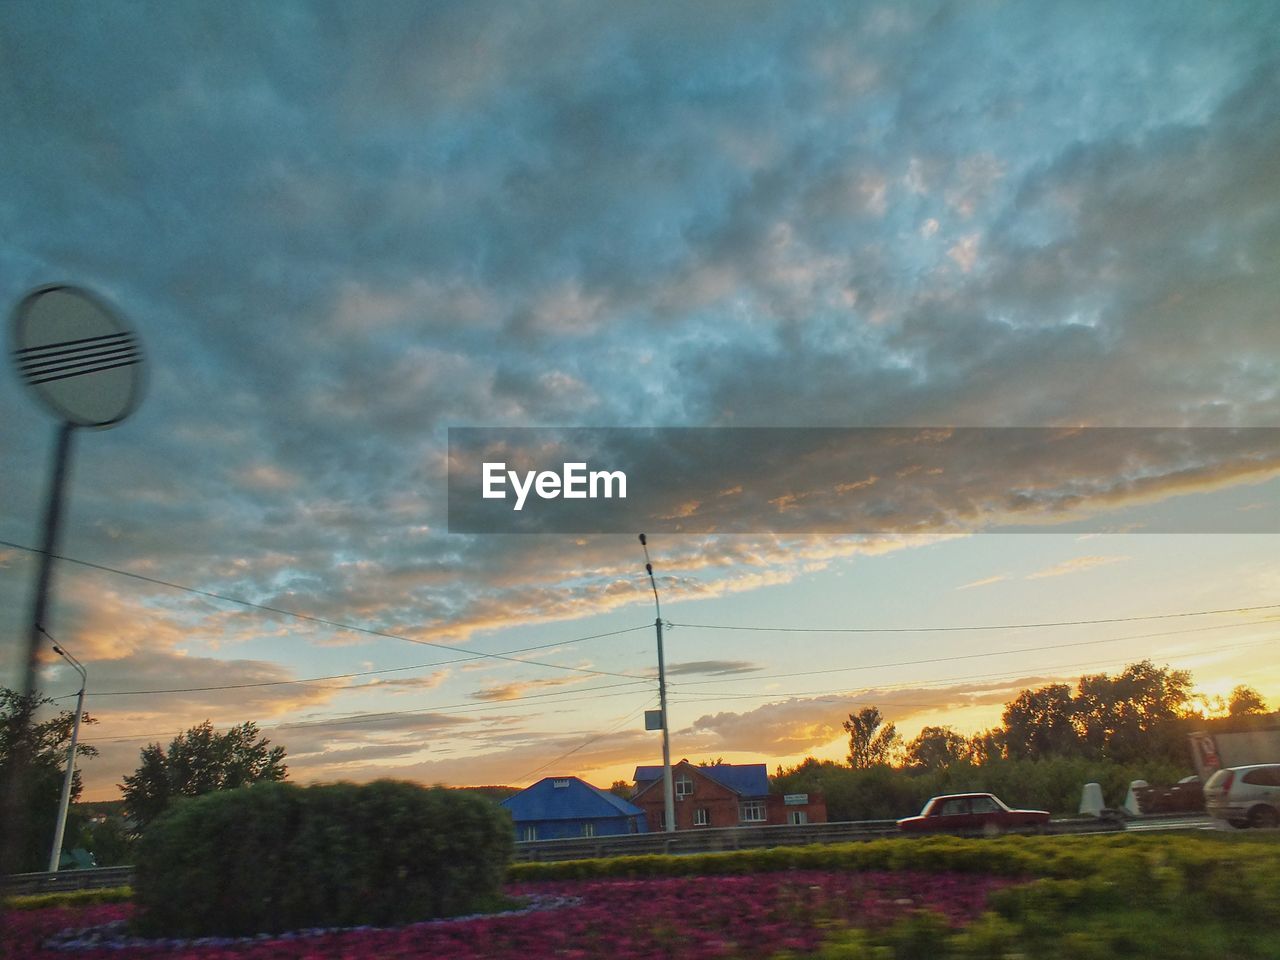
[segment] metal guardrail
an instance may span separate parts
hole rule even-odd
[[[707,853],[791,845],[824,844],[899,835],[894,820],[795,825],[747,826],[683,830],[670,834],[662,832],[609,836],[517,842],[514,857],[516,861],[548,861],[630,855]]]
[[[52,873],[46,872],[17,874],[0,878],[0,893],[7,896],[16,895],[98,889],[132,885],[134,866],[108,867],[64,870]]]

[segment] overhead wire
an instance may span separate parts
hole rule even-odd
[[[582,693],[652,682],[652,677],[575,667],[522,658],[515,654],[649,629],[647,624],[625,629],[495,653],[478,652],[446,661],[300,679],[130,691],[99,691],[96,696],[128,696],[152,694],[206,692],[276,686],[313,684],[491,659],[590,675],[624,678],[634,683],[616,684],[576,691]],[[1098,625],[1280,610],[1280,603],[1162,614],[1043,622],[893,627],[815,627],[674,623],[670,626],[694,629],[786,633],[894,634],[999,631]],[[719,683],[735,683],[947,662],[1174,635],[1273,622],[1272,618],[1140,635],[894,662],[779,674],[756,674],[744,677],[675,683],[676,689]],[[453,651],[452,646],[280,608],[63,555],[51,554],[57,560],[245,607],[339,629]],[[470,703],[298,722],[265,728],[279,730],[344,723],[372,722],[398,716],[450,711],[466,712],[508,708],[513,702],[565,695],[559,691],[553,693],[531,694],[487,705]],[[822,692],[796,694],[726,694],[700,690],[699,699],[763,699],[780,696],[811,696]],[[139,740],[170,734],[149,734],[110,738],[96,738],[96,742]],[[42,551],[0,538],[0,545],[32,553]],[[574,696],[549,703],[573,702],[584,698]]]
[[[696,703],[708,700],[742,700],[814,698],[815,702],[846,702],[851,693],[881,699],[886,695],[899,691],[942,687],[964,681],[987,680],[991,681],[1014,680],[1025,677],[1026,671],[1004,672],[945,677],[914,683],[903,683],[880,686],[860,691],[848,691],[844,688],[813,691],[734,693],[701,690],[685,699],[680,699],[679,703]],[[1225,650],[1246,649],[1280,642],[1280,636],[1266,639],[1179,653],[1181,657],[1203,656]],[[1073,669],[1109,667],[1121,662],[1113,658],[1105,660],[1079,661],[1072,663],[1038,667],[1039,672]],[[894,705],[921,708],[941,706],[948,704],[895,701]]]
[[[1116,623],[1252,612],[1280,609],[1279,604],[1273,604],[1151,615],[1059,621],[973,625],[962,625],[894,627],[805,627],[683,623],[673,621],[672,626],[695,629],[798,633],[928,633],[941,632],[988,631],[1098,625]]]
[[[271,681],[262,681],[193,687],[118,691],[97,691],[94,696],[134,696],[138,695],[203,692],[244,689],[284,685],[305,685],[320,684],[325,681],[349,679],[471,662],[483,656],[463,656],[455,659],[374,670],[307,678]],[[646,624],[640,626],[504,651],[505,656],[536,650],[552,648],[649,629],[651,625]],[[333,685],[321,688],[357,690],[362,688],[345,685]],[[653,679],[637,676],[637,680],[649,680]],[[522,663],[534,663],[535,661],[517,660]],[[634,676],[629,674],[608,674],[619,676]]]
[[[452,651],[457,649],[449,645],[346,623],[218,593],[59,554],[49,553],[50,558],[77,565],[204,597],[348,631]],[[504,654],[478,652],[470,659],[494,659],[600,676],[635,677],[631,675],[568,666],[518,658]],[[40,550],[0,538],[0,545],[31,553],[44,553]]]
[[[705,685],[717,683],[739,683],[770,679],[777,679],[909,666],[915,666],[1077,647],[1172,636],[1271,623],[1276,621],[1269,618],[1263,619],[1211,625],[1178,630],[1080,641],[956,655],[841,667],[832,667],[809,671],[803,671],[775,674],[756,674],[702,681],[683,681],[676,684],[681,687]]]
[[[658,701],[651,697],[642,707],[625,716],[616,723],[606,730],[591,737],[575,747],[529,771],[512,779],[512,783],[518,783],[531,778],[538,773],[559,762],[600,740],[611,735],[628,722],[638,716]]]
[[[277,731],[339,725],[370,723],[406,716],[414,716],[441,713],[453,714],[457,713],[490,712],[495,710],[512,709],[523,701],[544,698],[561,698],[546,701],[551,705],[629,695],[640,691],[631,690],[624,693],[597,694],[596,691],[638,686],[638,681],[585,688],[571,693],[580,695],[567,695],[564,690],[481,703],[466,703],[374,713],[362,713],[268,725],[254,724],[261,731]],[[181,731],[169,731],[81,739],[87,743],[120,742],[138,741],[177,736]]]

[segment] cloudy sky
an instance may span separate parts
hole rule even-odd
[[[0,11],[0,301],[12,305],[37,284],[71,281],[99,292],[129,317],[147,351],[148,393],[132,418],[110,431],[78,431],[66,526],[49,631],[88,665],[97,759],[86,766],[87,797],[110,800],[141,747],[201,722],[256,721],[286,748],[297,780],[398,776],[450,784],[527,783],[549,773],[576,773],[603,785],[660,756],[641,714],[656,705],[653,603],[635,534],[465,534],[448,531],[449,427],[644,427],[1177,428],[1176,455],[1103,456],[1086,444],[1027,478],[998,448],[983,459],[979,482],[940,471],[925,523],[782,529],[778,516],[814,493],[787,457],[751,462],[770,495],[738,498],[712,456],[665,492],[667,519],[717,507],[713,528],[650,537],[667,634],[673,756],[776,762],[842,754],[840,720],[872,702],[910,734],[927,722],[980,730],[1020,688],[1147,658],[1189,669],[1209,694],[1247,681],[1279,705],[1280,455],[1226,429],[1280,427],[1280,10],[1272,3],[601,4],[254,4],[7,2]],[[55,423],[10,368],[0,388],[0,681],[17,681]],[[1045,489],[1093,517],[1049,533],[957,533],[947,516],[980,522]],[[878,468],[803,460],[825,491],[888,499],[920,481],[918,463]],[[77,687],[49,653],[42,686],[59,698]]]

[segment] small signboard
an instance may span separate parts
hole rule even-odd
[[[784,795],[784,805],[807,805],[809,801],[808,794],[792,794],[790,795]]]
[[[32,291],[18,304],[13,317],[13,357],[19,371],[37,397],[65,422],[80,427],[107,427],[122,421],[132,412],[140,396],[142,352],[136,336],[107,303],[84,289],[67,285],[50,285]]]
[[[662,710],[646,710],[644,715],[645,719],[645,730],[661,730],[663,726],[662,719]]]

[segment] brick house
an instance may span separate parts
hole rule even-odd
[[[825,823],[827,819],[825,801],[820,795],[770,796],[766,764],[722,764],[698,766],[682,760],[672,766],[676,830],[751,825]],[[661,832],[665,827],[662,766],[641,766],[636,768],[634,778],[636,786],[631,801],[644,811],[650,831]]]

